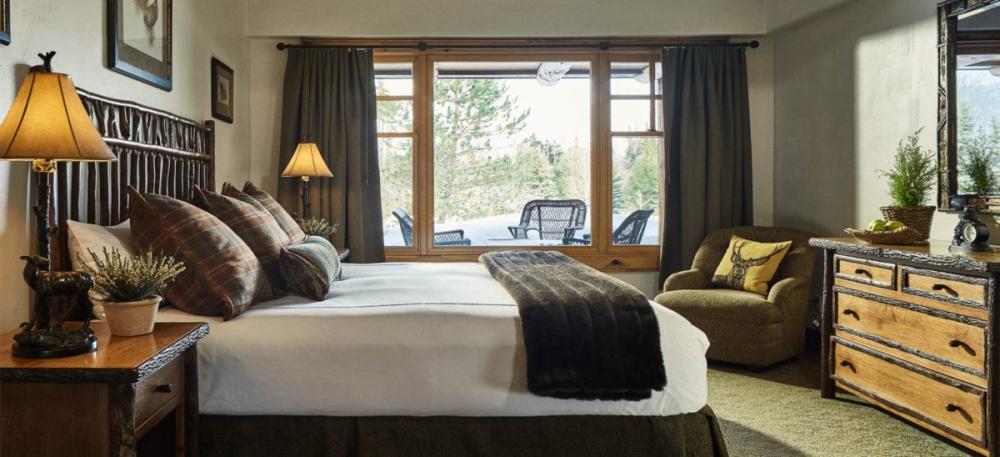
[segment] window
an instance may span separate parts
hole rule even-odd
[[[414,83],[412,62],[380,62],[376,67],[376,79],[379,165],[381,179],[383,226],[386,231],[385,246],[403,246],[412,245],[412,222],[413,206],[413,171],[414,129],[413,117],[414,109]]]
[[[621,270],[655,269],[658,262],[661,194],[662,122],[658,52],[573,50],[558,54],[524,49],[475,53],[450,50],[376,52],[376,74],[382,202],[387,256],[390,260],[475,260],[481,252],[504,247],[558,249],[596,267]]]
[[[661,68],[658,62],[650,60],[643,62],[612,62],[610,66],[610,89],[612,153],[612,184],[611,188],[612,212],[612,243],[619,245],[659,245],[660,196],[663,138],[662,125]]]
[[[473,246],[562,245],[564,237],[580,237],[590,232],[586,209],[590,207],[590,103],[591,83],[589,62],[506,61],[502,62],[463,61],[435,61],[433,113],[434,212],[435,232],[461,230]],[[509,228],[521,225],[524,211],[532,220],[542,217],[541,231],[530,220],[523,230]],[[545,80],[538,77],[539,68],[556,68]],[[526,204],[543,201],[533,209],[525,210]]]

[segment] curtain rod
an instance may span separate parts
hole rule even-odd
[[[719,46],[749,48],[754,49],[759,47],[760,43],[756,39],[748,42],[720,43],[716,44],[702,43],[685,44],[671,43],[647,44],[618,44],[605,41],[593,44],[573,44],[563,43],[539,44],[471,44],[431,45],[425,42],[410,45],[404,44],[397,45],[369,46],[373,48],[400,49],[417,49],[423,51],[434,49],[516,49],[520,48],[543,49],[574,48],[591,48],[605,50],[613,48],[674,48]],[[280,41],[277,45],[277,50],[282,50],[294,48],[361,48],[366,46],[350,45],[318,44],[287,44]]]

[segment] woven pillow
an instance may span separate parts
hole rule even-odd
[[[754,292],[765,296],[768,291],[768,284],[773,278],[792,243],[788,241],[776,243],[762,243],[749,240],[733,235],[727,250],[724,255],[710,282],[717,287]]]
[[[341,268],[339,257],[336,251],[328,241],[322,238],[314,236],[307,236],[303,242],[282,248],[280,259],[282,273],[290,289],[300,295],[318,301],[324,299],[329,292],[335,280],[339,277]]]
[[[184,263],[185,269],[165,290],[164,296],[173,306],[188,313],[211,316],[221,316],[226,320],[236,317],[256,302],[272,298],[271,287],[260,262],[243,240],[224,223],[213,215],[186,202],[156,194],[141,194],[130,187],[129,191],[132,202],[130,222],[133,242],[137,252],[150,251],[174,256]]]
[[[249,203],[264,209],[271,214],[284,231],[287,233],[292,242],[297,243],[302,241],[306,236],[298,224],[284,208],[269,194],[258,188],[251,182],[247,180],[242,191],[227,183],[223,185],[222,194]]]
[[[260,261],[272,287],[278,295],[285,286],[279,267],[279,255],[282,247],[292,244],[292,241],[270,213],[261,208],[237,199],[202,189],[195,185],[193,204],[217,217],[236,233],[248,246]]]

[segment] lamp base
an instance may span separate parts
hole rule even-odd
[[[25,330],[13,337],[15,341],[12,346],[12,353],[15,357],[28,358],[54,358],[71,356],[96,351],[98,346],[97,339],[91,328],[57,328],[50,330]]]

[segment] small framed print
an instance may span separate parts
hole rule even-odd
[[[11,28],[10,5],[10,0],[0,0],[0,44],[7,45],[11,44]]]
[[[228,123],[233,123],[234,103],[234,71],[228,66],[214,57],[211,62],[211,81],[212,117]]]
[[[108,65],[111,70],[167,91],[172,90],[172,0],[107,0],[108,46]]]

